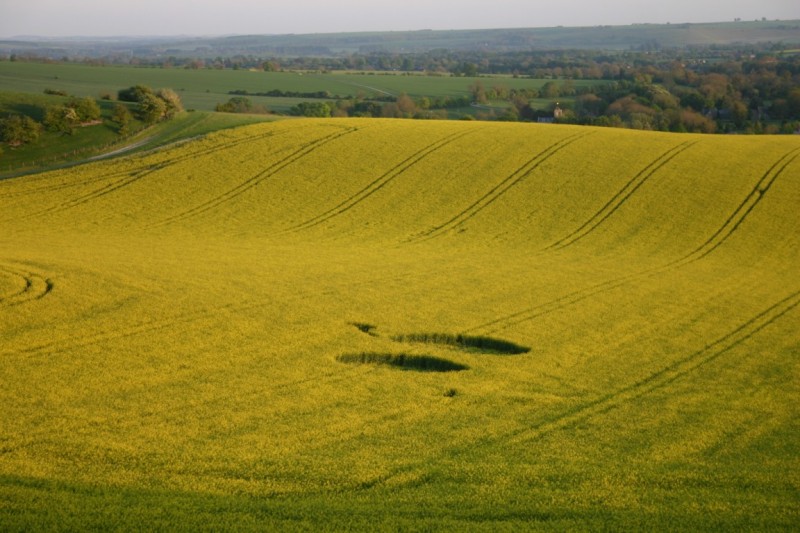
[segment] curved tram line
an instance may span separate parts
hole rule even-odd
[[[16,306],[43,298],[53,290],[54,284],[50,279],[36,274],[0,265],[0,273],[5,273],[11,277],[22,281],[23,287],[19,290],[10,294],[0,295],[0,308]]]
[[[350,127],[315,140],[292,152],[287,156],[270,165],[262,171],[240,183],[222,194],[184,211],[145,227],[152,228],[165,226],[197,216],[214,209],[225,203],[230,201],[246,192],[322,146],[351,133],[356,132],[359,128]]]
[[[290,228],[286,231],[298,231],[305,230],[323,223],[348,211],[377,192],[392,181],[430,155],[470,133],[471,132],[457,132],[435,142],[418,151],[384,173],[359,191],[337,205],[322,213]]]
[[[701,245],[681,258],[661,266],[630,274],[575,291],[548,302],[507,315],[464,330],[464,333],[480,331],[490,334],[499,332],[549,313],[559,310],[598,294],[617,288],[635,280],[663,274],[669,271],[686,266],[707,256],[728,240],[741,225],[760,202],[774,183],[800,155],[800,148],[787,152],[764,173],[753,188],[722,225]],[[564,245],[564,247],[574,243],[577,239]]]
[[[517,445],[541,438],[602,414],[612,409],[668,386],[679,379],[689,375],[740,345],[800,306],[800,291],[794,291],[704,347],[673,361],[666,366],[641,379],[609,393],[582,403],[554,416],[527,426],[501,434],[477,439],[466,444],[444,448],[437,452],[436,456],[425,460],[426,465],[438,459],[451,458],[463,453],[469,453],[479,446]],[[353,490],[368,490],[382,485],[401,476],[405,478],[416,478],[412,474],[424,475],[424,463],[414,462],[397,468],[370,481],[353,486]]]
[[[146,176],[182,162],[205,156],[243,144],[281,135],[286,132],[269,132],[262,134],[217,145],[211,148],[199,150],[151,165],[134,170],[127,170],[89,179],[79,183],[53,185],[53,191],[66,187],[89,185],[111,179],[115,180],[80,196],[71,198],[61,203],[21,217],[21,219],[30,219],[67,210],[81,205],[133,184]],[[41,187],[38,192],[47,191],[48,187]]]
[[[446,232],[460,227],[469,220],[488,207],[512,188],[521,182],[537,168],[560,151],[575,142],[592,134],[593,133],[579,133],[563,138],[547,147],[501,181],[467,207],[446,221],[437,225],[410,239],[410,241],[424,241],[432,239]]]
[[[583,238],[588,235],[610,217],[653,175],[673,159],[698,142],[694,142],[685,142],[670,149],[648,165],[625,184],[623,188],[619,191],[596,213],[579,228],[548,247],[548,249],[562,249]]]

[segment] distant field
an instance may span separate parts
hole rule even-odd
[[[228,130],[153,152],[0,182],[0,530],[395,530],[692,531],[793,530],[800,521],[800,142],[798,136],[700,136],[533,124],[340,119],[279,121]]]
[[[213,110],[216,105],[231,98],[230,91],[245,90],[251,93],[265,92],[275,89],[286,91],[308,92],[327,91],[342,97],[361,95],[369,98],[389,94],[397,95],[405,93],[413,97],[463,96],[469,94],[469,86],[479,79],[487,88],[497,85],[513,88],[539,88],[548,81],[510,77],[480,78],[387,74],[374,75],[355,73],[308,74],[292,72],[254,72],[245,70],[177,69],[122,67],[96,67],[78,64],[47,64],[0,61],[0,85],[7,91],[41,93],[47,88],[64,90],[78,96],[97,96],[104,93],[116,94],[119,89],[142,83],[154,88],[170,87],[179,93],[186,107],[201,110]],[[291,98],[250,97],[253,102],[262,104],[275,111],[284,112],[304,99]],[[575,80],[574,86],[594,85],[602,82],[588,80]]]
[[[26,41],[0,41],[0,53],[49,53],[58,58],[71,54],[75,57],[101,57],[108,54],[122,56],[133,53],[141,57],[202,57],[210,59],[235,56],[276,57],[302,55],[318,57],[337,53],[412,53],[444,49],[451,50],[518,51],[563,49],[630,50],[654,44],[667,48],[680,48],[691,46],[760,44],[771,43],[800,44],[800,20],[757,20],[685,24],[684,20],[675,20],[665,24],[635,24],[620,26],[606,26],[485,29],[332,33],[322,34],[252,35],[202,38],[198,37],[115,40],[73,40],[36,42]]]

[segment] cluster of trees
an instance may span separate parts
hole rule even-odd
[[[701,70],[676,61],[662,66],[632,67],[630,74],[622,79],[577,90],[566,81],[549,89],[546,98],[570,97],[563,120],[580,123],[631,127],[641,129],[707,132],[791,133],[800,129],[800,58],[784,61],[765,58],[758,62],[723,62],[710,65]],[[532,111],[512,95],[511,101],[520,117],[526,117]]]
[[[30,117],[25,115],[12,115],[0,120],[0,140],[11,146],[17,146],[28,143],[35,142],[39,137],[43,129],[41,124]]]
[[[43,117],[41,123],[30,116],[16,114],[0,119],[0,140],[14,147],[19,146],[37,141],[44,130],[65,135],[72,135],[77,127],[92,125],[101,123],[101,110],[96,100],[90,97],[82,98],[72,97],[63,104],[51,105],[40,111]],[[50,90],[45,90],[46,94],[55,94]]]
[[[152,124],[159,121],[172,119],[175,115],[183,110],[182,102],[178,94],[174,90],[166,88],[154,91],[149,87],[142,85],[136,85],[129,88],[118,90],[118,100],[128,102],[133,102],[137,104],[136,109],[136,114],[138,118],[147,124]]]
[[[45,131],[63,135],[73,135],[77,128],[102,123],[101,109],[96,100],[90,97],[81,98],[71,97],[64,102],[37,109],[33,114],[41,118],[41,122],[29,115],[15,114],[0,118],[0,141],[14,147],[36,142]],[[118,100],[137,103],[133,115],[126,104],[119,103],[114,106],[109,119],[120,136],[130,133],[130,126],[135,114],[137,118],[148,124],[172,118],[183,109],[180,97],[172,89],[161,89],[155,92],[146,86],[138,85],[131,88],[119,90]],[[46,88],[45,93],[51,95],[65,96],[64,92]]]
[[[381,101],[351,98],[325,102],[303,102],[291,108],[290,114],[295,116],[318,117],[353,117],[435,119],[448,119],[448,114],[446,106],[452,106],[453,102],[459,102],[459,107],[470,106],[469,98],[443,99],[445,98],[435,100],[425,97],[413,99],[404,93],[397,97],[385,98]],[[436,107],[434,103],[437,103],[443,107]]]
[[[263,59],[241,56],[224,59],[223,65],[233,64],[266,70],[293,69],[388,71],[398,70],[436,75],[478,77],[470,86],[471,99],[416,99],[412,113],[407,101],[387,101],[383,104],[355,99],[337,99],[327,102],[331,115],[439,117],[446,110],[476,104],[507,103],[504,111],[484,111],[480,118],[508,120],[535,120],[543,116],[552,116],[552,107],[538,108],[530,102],[536,99],[559,101],[564,112],[560,120],[575,123],[675,131],[776,133],[797,131],[800,126],[800,55],[779,53],[773,45],[664,49],[655,46],[620,52],[579,51],[574,50],[529,52],[434,51],[412,54],[352,54],[344,57]],[[550,80],[539,89],[511,90],[497,83],[484,87],[481,76],[499,74]],[[321,112],[318,107],[292,110],[296,114]],[[596,85],[581,83],[577,89],[574,80],[598,80]],[[325,94],[299,95],[292,96],[332,98]],[[286,96],[280,91],[271,91],[269,96]]]
[[[72,135],[77,127],[96,123],[100,120],[101,111],[95,99],[89,97],[84,98],[71,98],[67,103],[60,105],[53,105],[48,107],[45,112],[43,123],[47,130],[58,133]]]
[[[242,96],[236,96],[231,98],[226,103],[216,104],[215,111],[219,112],[234,113],[266,114],[270,112],[266,107],[260,104],[254,104],[249,98]]]

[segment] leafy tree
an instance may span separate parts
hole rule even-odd
[[[540,95],[544,98],[553,98],[557,97],[561,94],[558,85],[552,81],[548,81],[541,87],[540,91]]]
[[[167,110],[167,106],[165,102],[153,93],[144,93],[138,103],[137,110],[139,118],[147,124],[152,124],[160,120],[165,114]]]
[[[469,86],[469,90],[472,95],[473,102],[483,104],[487,102],[487,98],[485,89],[483,84],[480,80],[476,80],[474,83]]]
[[[327,103],[315,102],[302,102],[297,105],[292,107],[290,110],[291,115],[310,117],[331,117],[331,108]]]
[[[225,103],[217,104],[214,110],[218,112],[237,113],[257,113],[264,114],[269,112],[263,105],[257,104],[253,104],[250,99],[242,96],[237,96],[229,99],[229,101]]]
[[[0,121],[0,139],[12,146],[17,146],[28,143],[35,142],[39,137],[41,132],[42,126],[30,117],[18,115],[13,115]]]
[[[171,119],[178,113],[183,110],[182,102],[178,94],[171,89],[160,89],[156,92],[144,85],[137,85],[132,87],[118,91],[118,99],[122,101],[136,102],[138,104],[137,109],[137,114],[140,119],[149,124],[154,123],[162,119]]]
[[[126,106],[122,104],[118,104],[113,108],[111,119],[117,126],[117,133],[122,136],[129,134],[129,127],[132,116],[130,112]]]
[[[81,121],[77,112],[73,107],[69,107],[65,105],[58,105],[56,106],[51,106],[47,108],[43,122],[47,130],[67,135],[72,135],[76,127]]]
[[[101,111],[95,99],[89,97],[79,99],[72,99],[66,106],[73,108],[77,116],[78,121],[82,123],[94,121],[100,119],[101,115]]]
[[[174,118],[175,115],[183,110],[182,102],[179,95],[171,89],[166,88],[157,90],[156,96],[163,101],[165,105],[164,118],[169,119]]]
[[[137,85],[126,89],[122,89],[118,91],[118,100],[137,103],[141,101],[146,94],[153,94],[153,90],[149,87],[142,85]]]

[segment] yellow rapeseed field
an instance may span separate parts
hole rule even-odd
[[[577,530],[793,529],[800,514],[800,136],[702,136],[549,125],[340,119],[280,121],[225,131],[149,153],[0,182],[0,530],[63,529],[510,529]]]

